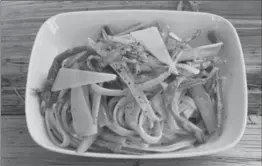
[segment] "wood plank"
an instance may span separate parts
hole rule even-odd
[[[22,16],[35,16],[52,15],[62,12],[66,11],[85,10],[112,9],[124,9],[149,9],[153,8],[160,9],[176,9],[178,1],[97,1],[99,2],[91,1],[80,2],[78,1],[49,2],[47,1],[26,1],[22,2],[2,2],[1,5],[4,9],[4,15],[5,19],[11,18],[16,15]],[[242,18],[261,19],[261,2],[256,0],[248,1],[225,1],[221,2],[213,0],[209,1],[193,1],[199,5],[199,10],[205,12],[209,12],[225,16],[231,18]],[[42,11],[39,13],[34,13],[32,15],[32,11]],[[16,8],[15,13],[12,9]],[[31,10],[26,10],[31,7]],[[234,9],[234,11],[231,10]]]
[[[156,160],[124,160],[102,159],[89,158],[70,156],[47,151],[35,144],[29,135],[26,125],[25,118],[24,116],[1,116],[1,129],[2,138],[1,142],[2,148],[2,166],[29,166],[33,165],[44,166],[48,165],[53,166],[90,166],[94,165],[103,166],[109,165],[120,166],[124,165],[127,166],[139,166],[162,165],[167,166],[172,165],[176,165],[197,166],[195,165],[208,166],[212,165],[221,166],[229,165],[232,166],[259,166],[261,161],[261,116],[252,116],[253,123],[249,122],[246,129],[245,134],[239,143],[233,148],[223,152],[210,156],[197,157],[188,159],[178,159]]]
[[[3,104],[2,115],[13,114],[24,114],[24,89],[26,82],[26,77],[31,49],[37,32],[42,23],[51,16],[63,12],[86,10],[117,9],[161,9],[172,10],[176,9],[177,2],[173,1],[101,1],[80,1],[75,2],[69,1],[58,2],[52,1],[26,1],[22,2],[2,2],[1,7],[2,25],[1,30],[2,38],[1,36],[2,70],[1,74],[2,76],[2,102]],[[261,87],[262,81],[261,62],[261,1],[226,1],[222,2],[214,1],[196,1],[199,6],[199,11],[218,14],[230,20],[237,29],[242,44],[246,66],[248,87],[250,91],[249,94],[249,114],[261,114]],[[252,92],[254,88],[259,90],[256,94]]]

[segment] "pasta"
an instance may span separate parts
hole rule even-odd
[[[42,90],[37,90],[42,114],[45,120],[46,129],[51,141],[57,146],[69,149],[73,148],[78,153],[83,153],[87,151],[98,151],[131,154],[159,153],[170,152],[185,148],[193,148],[196,143],[205,143],[209,136],[220,129],[221,123],[221,116],[223,109],[222,90],[225,78],[218,75],[219,70],[216,66],[219,58],[218,53],[224,43],[214,39],[215,31],[209,32],[206,37],[210,40],[210,44],[194,48],[190,46],[189,41],[197,40],[202,30],[198,30],[184,39],[175,34],[167,24],[157,21],[144,23],[140,23],[117,34],[112,34],[109,26],[102,27],[101,34],[97,41],[89,38],[86,45],[69,49],[60,54],[55,58],[49,71],[47,79]]]

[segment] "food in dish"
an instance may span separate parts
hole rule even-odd
[[[197,40],[202,30],[197,30],[187,38],[182,39],[172,31],[168,25],[160,21],[155,21],[137,24],[118,34],[113,34],[111,28],[107,26],[102,27],[101,34],[95,42],[91,37],[85,45],[71,48],[57,55],[53,62],[42,90],[36,90],[38,95],[42,114],[45,120],[45,124],[49,138],[56,145],[64,148],[75,149],[79,154],[87,151],[137,154],[170,152],[185,148],[191,148],[198,144],[204,144],[211,135],[218,132],[220,128],[223,105],[221,93],[225,78],[218,75],[219,69],[216,64],[221,62],[218,53],[224,44],[217,39],[214,31],[210,31],[207,36],[210,42],[209,44],[193,48],[188,43],[193,40]]]

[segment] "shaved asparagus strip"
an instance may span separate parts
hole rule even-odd
[[[211,134],[212,133],[216,131],[217,127],[217,121],[215,113],[215,106],[210,97],[202,85],[198,85],[193,87],[192,88],[190,91],[193,98],[196,103],[197,106],[199,111],[200,111],[201,115],[202,116],[209,133]]]
[[[217,55],[221,48],[223,44],[222,42],[219,43],[207,45],[202,46],[194,48],[185,49],[182,56],[179,59],[179,61],[194,60],[198,59],[202,59],[210,57],[213,57]]]
[[[179,141],[169,145],[163,146],[151,146],[147,147],[131,146],[127,146],[125,147],[134,148],[140,150],[151,152],[169,152],[174,151],[187,147],[192,146],[195,141],[195,139],[191,138],[186,138],[188,139],[183,139]]]
[[[120,126],[114,122],[106,127],[110,128],[109,129],[121,136],[128,136],[133,135],[136,133],[134,131],[130,130],[128,130]]]
[[[75,131],[71,128],[67,119],[68,118],[67,115],[67,110],[69,109],[70,101],[68,100],[63,106],[61,113],[61,116],[62,126],[65,130],[68,134],[69,133],[70,138],[75,136],[75,138],[80,140],[80,137],[77,135],[76,135]]]
[[[162,133],[161,125],[160,123],[162,122],[157,122],[157,124],[155,124],[158,129],[157,132],[157,136],[151,136],[145,132],[142,126],[145,120],[145,117],[141,118],[141,110],[138,106],[137,104],[133,103],[134,105],[125,110],[125,116],[126,122],[129,126],[129,127],[138,132],[141,137],[148,143],[155,143],[159,141],[161,137]]]
[[[113,112],[113,119],[117,124],[118,122],[119,126],[124,127],[126,126],[121,125],[121,122],[120,124],[119,119],[121,119],[121,118],[117,116],[119,116],[119,112],[123,112],[125,105],[128,104],[127,101],[127,97],[122,97],[124,98],[121,98],[115,106]]]
[[[126,141],[126,137],[120,136],[114,133],[107,130],[104,130],[101,134],[100,136],[103,140],[116,143],[123,145],[124,145]]]
[[[74,62],[75,63],[82,57],[87,53],[87,51],[83,51],[85,52],[82,52],[73,56],[68,58],[67,60],[66,58],[66,61],[64,65],[64,67],[69,68],[72,66],[73,66]]]
[[[207,83],[206,81],[205,87],[209,95],[210,94],[212,96],[211,94],[214,89],[215,83],[215,81],[216,77],[214,77],[218,71],[219,69],[217,67],[213,67],[207,79],[208,81]]]
[[[137,130],[138,126],[139,121],[138,123],[138,121],[140,113],[141,115],[141,110],[138,105],[137,103],[133,102],[131,103],[132,105],[133,106],[127,109],[126,108],[124,113],[125,115],[125,119],[128,126],[130,128],[134,130]]]
[[[142,155],[147,153],[147,152],[139,150],[132,148],[126,147],[122,146],[124,147],[121,147],[121,153],[135,155]]]
[[[122,152],[121,151],[121,149],[122,145],[117,143],[111,142],[104,140],[103,139],[99,137],[94,143],[96,145],[100,147],[102,147],[108,149],[113,152],[118,153]]]
[[[161,139],[162,135],[163,125],[163,121],[158,121],[154,122],[157,124],[154,124],[156,129],[156,133],[153,134],[157,134],[153,136],[151,135],[150,135],[144,131],[143,127],[142,126],[145,120],[145,115],[142,113],[139,117],[138,124],[137,131],[139,134],[144,140],[145,141],[150,144],[152,144],[156,143]]]
[[[53,144],[54,143],[56,146],[60,146],[60,142],[55,138],[51,130],[52,130],[52,124],[53,126],[55,122],[53,112],[52,110],[46,110],[45,115],[45,122],[47,130],[47,135],[48,133],[49,138]],[[51,107],[50,109],[52,109]]]
[[[116,113],[116,119],[118,122],[120,126],[127,127],[127,125],[124,118],[124,111],[129,104],[130,106],[130,103],[126,103],[128,104],[125,104],[124,108],[119,108],[119,109]]]
[[[130,136],[128,137],[127,138],[127,139],[124,145],[124,146],[128,145],[132,145],[130,146],[135,145],[142,147],[147,147],[150,145],[144,141],[143,140],[141,137],[137,136]]]
[[[179,85],[179,89],[187,89],[195,86],[198,85],[204,84],[214,76],[219,69],[215,67],[214,66],[212,70],[209,74],[207,78],[195,79],[188,79],[183,82]]]
[[[156,116],[147,98],[141,89],[135,84],[134,85],[134,80],[127,67],[125,63],[115,63],[111,64],[111,66],[119,75],[127,85],[129,87],[130,91],[138,103],[141,108],[146,114],[147,115],[154,120],[160,120],[159,117]]]
[[[67,89],[63,90],[62,89],[59,93],[56,104],[56,108],[59,112],[63,106],[63,105],[65,102],[65,101],[69,95],[69,90]]]
[[[50,131],[49,136],[51,136],[51,140],[55,145],[60,146],[61,146],[61,143],[63,139],[59,132],[58,133],[57,129],[55,125],[55,121],[57,121],[53,118],[55,118],[53,112],[51,111],[46,111],[48,112],[47,114],[50,114],[49,120],[53,121],[52,122],[48,124],[47,124],[47,128],[49,128],[48,126],[53,125],[48,132]],[[71,137],[71,132],[69,132],[69,137],[70,145],[74,147],[75,149],[78,146],[79,142],[80,141],[76,138],[72,136]],[[49,115],[45,115],[47,116]]]
[[[92,107],[91,103],[90,102],[90,96],[89,98],[90,92],[90,86],[88,85],[84,85],[86,86],[82,86],[82,88],[84,95],[87,106],[87,107],[91,109]]]
[[[164,107],[167,113],[167,123],[169,127],[172,132],[178,132],[176,131],[180,128],[178,123],[174,118],[171,111],[170,111],[167,106],[169,102],[170,104],[172,100],[172,96],[175,95],[171,93],[175,91],[171,91],[172,89],[170,84],[169,84],[165,91],[169,92],[169,94],[167,93],[166,92],[163,96]],[[176,95],[179,96],[183,94],[185,92],[181,91],[177,91]],[[179,82],[183,80],[183,78],[179,78],[177,81]],[[174,104],[176,104],[175,102]]]
[[[127,129],[119,125],[119,123],[118,123],[116,115],[119,108],[123,103],[124,105],[125,99],[124,97],[122,98],[118,101],[116,100],[112,100],[112,102],[109,106],[110,109],[113,109],[112,116],[113,118],[113,123],[107,126],[110,129],[116,133],[122,136],[126,136],[133,135],[134,133],[134,131]],[[114,107],[114,109],[113,106],[112,108],[113,102],[117,102],[117,103]]]
[[[193,145],[195,141],[195,139],[191,138],[189,139],[182,139],[181,141],[173,143],[174,144],[163,146],[154,146],[143,149],[149,151],[162,152],[169,152],[178,150],[184,148],[188,147]]]
[[[218,78],[218,72],[216,75],[216,100],[217,104],[216,105],[217,109],[216,107],[217,111],[217,122],[218,122],[217,124],[219,129],[221,128],[222,122],[222,112],[224,108],[223,104],[222,103],[222,96],[221,94],[223,90],[226,78],[224,77]]]
[[[187,105],[189,106],[194,110],[198,109],[197,108],[197,107],[194,100],[190,97],[188,96],[183,96],[181,100],[183,102]]]
[[[181,48],[187,48],[187,49],[191,48],[191,46],[183,41],[180,37],[173,32],[169,32],[169,37],[170,37],[175,40],[178,41],[178,45],[179,44]]]
[[[135,80],[136,85],[137,84],[141,84],[151,80],[152,79],[156,78],[153,76],[147,76],[143,74],[141,75],[136,75],[134,76]]]
[[[184,118],[182,117],[178,114],[176,112],[173,108],[171,112],[178,124],[179,125],[188,132],[193,133],[198,141],[202,143],[203,141],[204,143],[204,135],[202,130],[195,125],[189,121],[188,121]]]
[[[205,89],[209,95],[210,93],[211,95],[212,90],[213,92],[215,81],[215,77],[213,77],[207,81],[204,85]]]
[[[113,111],[116,104],[121,98],[119,97],[114,97],[111,99],[110,100],[108,103],[108,107],[109,113],[110,118],[113,120]]]
[[[165,113],[163,106],[162,108],[163,104],[162,97],[160,93],[157,93],[153,98],[151,103],[152,107],[156,113],[157,112],[160,116],[161,118],[166,119],[167,116],[166,111]]]
[[[134,39],[131,35],[117,36],[112,36],[108,35],[104,29],[102,29],[102,32],[103,38],[109,41],[116,42],[123,44],[129,44],[135,42],[136,42],[135,37]]]
[[[111,89],[104,88],[96,84],[91,84],[92,91],[93,89],[96,93],[107,96],[122,96],[126,94],[127,92],[127,90],[123,90]]]
[[[66,90],[62,90],[59,92],[58,99],[56,100],[61,101],[62,101],[64,97],[69,91],[69,89],[64,89]]]
[[[199,29],[197,29],[196,32],[195,32],[190,36],[188,38],[184,39],[184,42],[187,43],[195,39],[200,35],[202,31]]]
[[[176,52],[172,55],[173,64],[176,64],[180,58],[183,54],[183,50],[182,49]]]
[[[189,133],[183,129],[179,127],[176,127],[178,128],[174,131],[173,132],[170,128],[164,127],[163,131],[163,135],[189,135]]]
[[[110,125],[112,123],[107,111],[105,108],[104,104],[102,102],[104,101],[101,101],[100,109],[98,117],[98,127],[102,128],[103,127]],[[100,99],[103,100],[103,99],[104,98]]]
[[[206,79],[189,79],[184,82],[180,84],[179,89],[187,89],[193,87],[197,85],[204,84],[206,81]]]
[[[194,134],[196,138],[199,142],[203,142],[204,140],[204,136],[203,131],[196,126],[192,123],[184,118],[180,116],[178,110],[179,110],[177,102],[181,94],[177,92],[182,92],[177,89],[177,87],[178,87],[180,83],[179,82],[181,81],[176,81],[178,82],[171,83],[167,89],[165,94],[166,98],[166,99],[163,100],[166,102],[165,105],[166,109],[170,111],[176,121],[177,121],[178,125],[187,131]],[[175,92],[177,93],[174,93]]]
[[[92,115],[94,124],[97,125],[99,111],[101,102],[101,95],[95,92],[93,94],[92,100],[93,98],[92,105]]]
[[[196,75],[200,73],[200,70],[197,69],[189,65],[180,63],[180,64],[175,65],[178,67],[176,68],[180,68],[186,70],[188,72]]]
[[[182,42],[182,39],[174,33],[173,32],[169,32],[169,36],[174,39],[178,41],[178,42]]]
[[[212,63],[211,61],[202,61],[202,60],[199,62],[187,62],[187,64],[197,69],[201,70],[201,71],[200,75],[201,73],[204,77],[206,72],[207,74],[206,69],[209,67],[211,67]]]
[[[178,130],[179,128],[178,124],[177,123],[169,110],[166,109],[167,115],[167,122],[168,126],[172,132],[174,132]]]
[[[103,49],[94,41],[90,38],[88,38],[87,45],[92,48],[95,52],[103,57],[104,56],[108,53]]]
[[[153,79],[146,82],[142,83],[139,85],[141,88],[142,89],[146,91],[146,90],[150,89],[150,88],[155,86],[161,83],[169,76],[170,76],[170,72],[165,72],[163,73],[157,77]]]
[[[65,131],[62,126],[61,117],[60,119],[59,111],[55,109],[56,105],[55,104],[51,107],[53,107],[55,119],[56,119],[55,124],[57,131],[61,134],[62,138],[62,143],[59,145],[62,147],[67,147],[70,143],[70,139],[68,135]]]

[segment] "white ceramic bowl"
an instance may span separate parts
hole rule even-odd
[[[222,17],[212,14],[197,12],[191,12],[152,10],[107,10],[105,11],[89,11],[65,13],[54,16],[47,20],[41,27],[36,37],[30,60],[29,69],[27,80],[26,93],[26,119],[29,132],[35,142],[46,149],[60,153],[82,156],[112,158],[155,158],[177,158],[198,156],[203,155],[207,155],[223,151],[234,146],[241,138],[245,129],[247,114],[247,88],[245,68],[243,54],[239,38],[235,29],[229,21]],[[78,154],[72,150],[63,149],[59,147],[54,146],[47,136],[44,126],[43,119],[40,114],[38,99],[32,93],[32,89],[41,87],[43,81],[46,77],[49,69],[54,58],[57,54],[75,45],[83,44],[87,38],[97,36],[102,25],[110,25],[120,30],[138,22],[150,21],[148,20],[161,20],[170,25],[174,32],[183,38],[194,32],[197,28],[203,30],[202,35],[195,42],[191,42],[192,46],[198,46],[207,43],[206,34],[208,30],[214,30],[219,34],[220,38],[224,45],[218,54],[229,62],[220,66],[220,74],[227,77],[226,85],[223,94],[224,98],[225,112],[223,118],[222,135],[211,140],[205,144],[196,148],[181,150],[176,152],[156,154],[138,155],[98,153],[87,152],[82,154]]]

